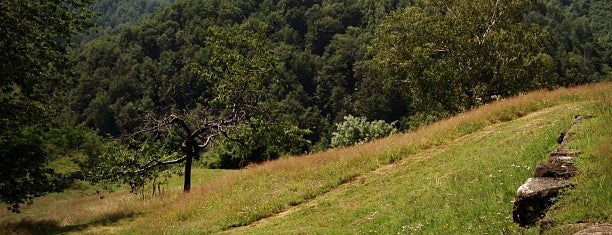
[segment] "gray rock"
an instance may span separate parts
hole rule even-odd
[[[610,224],[602,224],[598,225],[594,225],[589,227],[585,229],[583,229],[573,234],[576,235],[612,235],[612,225]]]
[[[562,179],[568,179],[576,175],[578,171],[575,166],[571,163],[566,161],[558,160],[558,159],[545,164],[539,164],[535,170],[534,177],[548,177]]]
[[[513,218],[515,222],[524,227],[531,226],[535,224],[539,219],[545,215],[547,209],[553,204],[552,199],[558,196],[560,190],[571,186],[569,180],[546,177],[540,177],[536,178],[530,178],[522,185],[518,188],[513,206]]]

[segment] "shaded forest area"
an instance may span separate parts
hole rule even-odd
[[[608,1],[585,0],[573,1],[553,0],[529,1],[347,0],[229,0],[89,1],[61,1],[74,7],[61,10],[81,9],[57,24],[68,27],[44,32],[45,24],[36,20],[30,34],[49,33],[40,44],[43,52],[49,43],[56,46],[49,58],[34,58],[41,51],[27,51],[22,69],[13,69],[15,56],[29,37],[14,40],[9,33],[2,36],[2,50],[10,53],[2,56],[2,120],[1,157],[4,166],[0,191],[7,191],[2,200],[10,204],[70,186],[77,179],[94,183],[117,182],[138,186],[147,179],[166,175],[173,167],[169,163],[187,151],[208,168],[238,168],[290,154],[302,154],[380,137],[384,134],[412,129],[498,99],[537,89],[576,85],[609,79],[612,51],[612,27],[609,22],[612,6]],[[183,127],[169,127],[180,122],[163,122],[173,115],[189,125],[210,124],[216,132],[200,131],[205,149],[187,150],[181,136],[190,136]],[[2,29],[25,33],[10,25],[31,15],[10,3],[2,3]],[[20,2],[25,8],[56,15],[51,2],[36,8]],[[35,178],[45,178],[54,183],[32,186]],[[17,163],[11,158],[26,155],[31,156]],[[95,18],[87,9],[103,12]],[[138,170],[151,165],[160,166],[148,171]],[[92,22],[98,25],[96,32],[88,28]],[[63,40],[75,37],[76,44]],[[38,169],[31,173],[19,169]],[[332,140],[339,135],[343,140]],[[27,186],[36,192],[27,192]]]
[[[90,41],[103,35],[112,33],[123,27],[127,27],[142,20],[161,8],[167,5],[175,2],[175,0],[135,0],[131,1],[119,0],[100,0],[92,3],[88,8],[98,14],[94,20],[94,26],[86,32],[80,35],[74,36],[75,45],[80,46]]]

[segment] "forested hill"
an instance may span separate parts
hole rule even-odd
[[[275,71],[276,84],[268,84],[277,106],[277,115],[302,128],[307,128],[315,132],[310,138],[315,142],[321,141],[320,136],[328,136],[333,123],[353,111],[353,99],[348,98],[356,91],[355,64],[365,57],[366,46],[372,37],[375,24],[389,12],[408,3],[372,1],[339,1],[322,3],[313,1],[181,1],[162,10],[146,21],[85,45],[74,57],[81,75],[73,92],[72,108],[78,115],[77,122],[86,122],[90,127],[99,129],[100,133],[116,135],[132,131],[134,127],[131,122],[144,112],[153,110],[163,112],[190,110],[201,104],[206,104],[211,98],[205,83],[192,69],[193,65],[205,64],[211,57],[211,52],[207,45],[213,31],[224,31],[225,35],[211,37],[248,37],[264,30],[266,46],[281,63]],[[223,42],[229,39],[219,38]]]
[[[549,88],[598,81],[607,77],[611,66],[610,1],[581,0],[577,1],[542,0],[533,6],[524,1],[500,2],[483,1],[330,0],[180,0],[143,21],[89,42],[73,54],[78,75],[69,99],[74,121],[95,129],[102,135],[117,136],[132,133],[141,127],[143,117],[152,113],[158,116],[193,112],[218,105],[221,90],[218,85],[228,81],[223,87],[246,92],[221,97],[227,100],[264,90],[264,94],[257,94],[254,104],[265,110],[266,118],[252,117],[253,122],[236,134],[250,148],[238,151],[241,145],[229,143],[216,153],[251,158],[240,162],[259,161],[289,153],[297,153],[330,147],[334,126],[349,115],[395,123],[399,130],[412,128],[493,100],[540,88]]]
[[[609,75],[612,58],[612,25],[610,21],[612,5],[609,1],[596,1],[590,0],[568,1],[546,0],[539,2],[537,10],[528,14],[525,20],[541,25],[548,31],[553,42],[549,53],[554,57],[557,65],[557,73],[566,78],[572,78],[565,82],[579,83],[593,81],[600,77]]]
[[[86,33],[78,36],[75,39],[77,45],[87,42],[102,35],[108,34],[114,32],[117,28],[129,26],[129,25],[140,21],[154,12],[167,5],[176,1],[174,0],[100,0],[95,2],[88,8],[98,13],[98,15],[94,21],[95,26]]]

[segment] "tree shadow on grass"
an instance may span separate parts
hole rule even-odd
[[[26,218],[16,221],[7,221],[0,223],[0,234],[62,234],[70,232],[75,232],[84,231],[90,228],[98,226],[106,226],[114,224],[122,220],[134,218],[143,213],[138,213],[130,211],[116,211],[104,215],[97,219],[81,224],[62,226],[60,225],[60,221],[52,219],[46,219]]]

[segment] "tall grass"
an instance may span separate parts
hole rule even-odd
[[[129,231],[148,233],[162,232],[167,233],[201,233],[216,232],[239,226],[247,225],[260,219],[268,217],[315,198],[376,169],[426,150],[443,147],[461,137],[478,131],[493,124],[503,123],[548,108],[566,104],[593,101],[612,93],[612,82],[590,86],[549,91],[539,91],[493,103],[409,133],[399,134],[380,140],[348,148],[336,149],[307,156],[283,159],[256,166],[218,178],[215,182],[195,187],[192,193],[184,195],[177,201],[169,203],[157,212],[152,213],[137,221]],[[478,171],[480,166],[464,166]],[[503,146],[495,146],[495,150],[506,148]],[[572,114],[568,114],[566,118],[571,121]],[[539,151],[550,151],[549,147]]]
[[[514,121],[491,126],[462,137],[435,150],[409,155],[394,166],[383,171],[366,175],[363,180],[345,188],[332,192],[292,213],[250,229],[236,230],[230,232],[251,234],[288,233],[353,234],[360,233],[383,234],[483,234],[520,233],[521,229],[513,223],[511,216],[512,201],[517,187],[533,174],[536,163],[546,159],[547,154],[556,148],[556,138],[559,132],[570,123],[574,114],[580,106],[562,105]]]
[[[182,186],[181,177],[173,177],[165,186],[166,193],[154,197],[150,196],[150,191],[145,192],[148,199],[142,200],[143,195],[136,195],[129,193],[125,188],[113,193],[103,192],[97,194],[94,186],[87,186],[85,190],[71,190],[61,193],[54,193],[34,200],[34,204],[24,207],[21,214],[13,214],[7,210],[0,210],[0,234],[39,234],[79,232],[86,231],[93,227],[107,226],[121,221],[130,220],[136,217],[150,212],[170,201],[178,200]],[[227,171],[195,169],[193,173],[194,178],[200,178],[200,183],[205,183],[207,179],[213,179]]]
[[[559,126],[571,121],[574,109],[612,95],[612,82],[548,91],[538,91],[489,104],[411,132],[394,135],[387,138],[351,147],[335,149],[306,156],[286,158],[258,165],[253,165],[243,170],[226,172],[192,187],[192,192],[185,194],[178,192],[144,201],[126,195],[118,194],[106,197],[111,205],[95,214],[95,204],[79,204],[67,198],[66,204],[56,203],[43,204],[35,202],[31,213],[23,217],[7,216],[9,223],[0,223],[0,229],[21,224],[15,221],[22,219],[25,230],[33,231],[27,221],[35,218],[39,221],[52,220],[51,226],[55,231],[70,232],[153,234],[163,233],[180,234],[198,234],[224,231],[241,232],[229,229],[250,224],[296,207],[322,208],[322,214],[295,213],[298,217],[286,216],[295,220],[284,221],[278,228],[291,233],[296,221],[313,221],[311,229],[302,232],[385,232],[380,228],[389,227],[396,231],[443,231],[459,226],[459,222],[444,224],[449,218],[463,216],[470,218],[473,230],[454,230],[459,231],[485,231],[489,223],[502,223],[496,228],[513,229],[507,222],[508,211],[499,211],[507,208],[519,180],[524,180],[539,157],[554,147],[549,142],[555,139]],[[460,211],[461,205],[473,203],[474,210]],[[408,184],[416,179],[427,183],[418,185]],[[401,200],[386,200],[403,194],[407,195]],[[480,192],[473,197],[461,195],[475,191]],[[431,218],[422,222],[409,218]],[[543,115],[553,119],[549,120],[537,119]],[[423,230],[438,226],[439,230]],[[399,216],[408,214],[421,217]],[[70,220],[72,214],[79,218]],[[546,127],[542,132],[539,125]],[[451,196],[445,192],[454,191]],[[314,225],[323,228],[318,231]],[[472,201],[484,201],[477,204]]]

